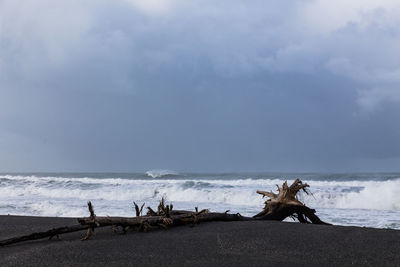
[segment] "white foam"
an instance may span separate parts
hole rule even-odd
[[[236,179],[232,180],[176,179],[150,179],[94,178],[42,177],[32,176],[2,175],[0,179],[0,214],[9,214],[53,216],[68,216],[72,217],[87,215],[86,202],[90,200],[97,205],[97,209],[103,214],[128,216],[133,214],[132,201],[154,205],[163,196],[173,203],[176,208],[192,208],[196,206],[207,208],[211,208],[216,211],[224,211],[228,209],[248,215],[253,215],[262,209],[264,200],[254,192],[258,190],[276,190],[275,184],[282,184],[283,180],[277,179]],[[320,211],[336,210],[337,215],[345,213],[346,218],[352,217],[352,222],[345,219],[338,219],[343,223],[349,225],[358,220],[351,215],[356,213],[358,218],[364,217],[366,211],[377,211],[387,215],[389,219],[384,222],[373,221],[358,224],[367,226],[384,227],[388,221],[394,225],[399,224],[400,212],[400,179],[384,181],[310,181],[313,196],[301,195],[300,199],[308,205]],[[324,216],[330,219],[336,219],[327,211]]]
[[[332,182],[317,182],[313,187],[314,197],[307,196],[303,198],[305,202],[316,207],[350,209],[363,209],[386,210],[400,210],[400,179],[395,180],[383,181],[344,182],[340,183]]]

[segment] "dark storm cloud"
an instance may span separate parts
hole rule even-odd
[[[338,1],[335,5],[327,1],[294,1],[289,4],[277,1],[217,1],[137,1],[133,0],[107,1],[26,1],[22,4],[7,0],[0,2],[0,148],[0,166],[2,170],[95,171],[140,171],[152,168],[204,171],[223,171],[276,170],[286,171],[397,170],[400,157],[399,127],[400,103],[399,29],[399,5],[394,1]]]

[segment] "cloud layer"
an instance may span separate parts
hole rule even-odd
[[[400,3],[396,1],[294,1],[290,3],[275,1],[187,1],[177,0],[57,1],[41,0],[20,2],[5,0],[0,2],[0,105],[0,147],[4,152],[0,157],[4,170],[40,169],[73,170],[134,170],[156,167],[188,169],[234,170],[336,170],[373,168],[378,169],[396,169],[392,162],[400,157],[399,130],[400,76],[400,29]]]

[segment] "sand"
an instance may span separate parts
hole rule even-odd
[[[20,243],[0,248],[0,266],[7,266],[61,266],[198,266],[342,266],[346,265],[363,266],[400,266],[400,231],[396,230],[353,227],[310,225],[295,223],[263,221],[252,221],[250,222],[216,222],[199,224],[194,227],[185,226],[143,233],[114,234],[109,227],[96,230],[96,237],[88,241],[79,241],[85,232],[79,232],[62,235],[60,240],[39,240]],[[54,227],[76,224],[76,219],[60,218],[13,216],[0,216],[0,240],[23,234],[28,234],[34,231],[44,231]]]

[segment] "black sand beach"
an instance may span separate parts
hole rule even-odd
[[[130,233],[123,235],[112,233],[110,228],[97,229],[95,238],[88,241],[79,241],[85,232],[79,232],[62,235],[60,241],[47,239],[20,243],[0,248],[0,266],[19,266],[23,265],[38,266],[52,266],[56,265],[67,266],[87,265],[92,266],[167,266],[278,266],[328,266],[354,265],[359,266],[400,266],[400,231],[394,230],[333,226],[310,225],[264,221],[256,222],[217,222],[200,224],[193,227],[186,226],[146,233]],[[77,220],[69,218],[59,218],[12,216],[0,216],[0,240],[18,235],[47,230],[51,228],[75,224]]]

